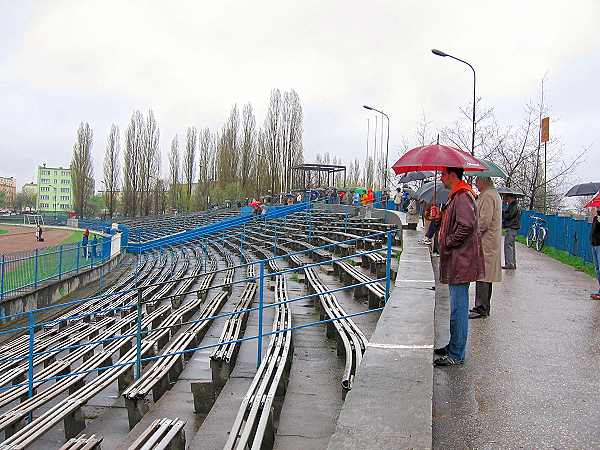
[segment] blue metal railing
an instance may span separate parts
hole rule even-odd
[[[0,256],[0,300],[27,292],[38,287],[42,283],[54,280],[59,281],[69,274],[78,273],[82,270],[96,266],[105,262],[110,258],[111,248],[110,238],[102,237],[95,242],[90,239],[85,246],[82,242],[38,249],[33,251],[7,254]]]
[[[177,233],[155,239],[150,241],[133,243],[128,243],[127,248],[128,252],[133,253],[141,253],[167,245],[177,244],[187,242],[193,239],[246,224],[256,220],[270,220],[285,216],[293,213],[309,209],[310,203],[299,203],[294,205],[282,206],[274,206],[268,207],[265,214],[258,216],[243,215],[225,219],[190,230]],[[128,231],[135,235],[135,228]]]
[[[141,295],[142,291],[152,286],[159,286],[228,270],[232,267],[205,272],[197,276],[184,277],[159,283],[150,283],[144,286],[111,293],[103,296],[117,296],[137,291],[135,304],[118,308],[129,310],[135,307],[135,332],[116,334],[107,339],[93,340],[77,344],[35,351],[35,330],[45,326],[53,326],[59,324],[53,319],[36,322],[36,315],[51,309],[63,308],[94,301],[102,296],[97,296],[71,301],[65,304],[54,305],[8,316],[5,319],[12,320],[27,316],[27,325],[14,327],[7,330],[2,330],[0,334],[17,333],[27,330],[29,335],[27,355],[18,356],[0,359],[0,364],[10,362],[27,360],[28,373],[26,382],[18,383],[0,389],[0,393],[27,385],[29,398],[34,395],[34,385],[89,373],[97,373],[117,367],[133,366],[136,380],[142,376],[142,364],[148,362],[175,355],[180,355],[228,344],[234,344],[256,339],[259,344],[257,348],[257,366],[262,360],[262,339],[271,335],[310,327],[381,311],[383,307],[375,308],[330,319],[321,320],[274,331],[265,331],[262,318],[264,310],[310,298],[317,298],[321,295],[359,288],[375,283],[385,282],[384,303],[389,299],[391,284],[391,271],[393,231],[387,231],[289,253],[234,266],[234,268],[245,267],[249,265],[259,265],[259,275],[252,277],[245,277],[230,284],[259,282],[259,299],[258,306],[236,311],[217,314],[198,320],[193,320],[166,327],[159,326],[146,331],[142,329],[142,306],[144,302]],[[317,293],[300,296],[283,301],[265,304],[264,280],[274,276],[300,272],[311,267],[316,267],[382,251],[386,252],[386,276]],[[211,321],[218,318],[244,314],[256,310],[259,316],[258,333],[253,336],[245,336],[238,339],[201,346],[179,351],[144,357],[141,350],[143,336],[159,330],[207,321]],[[113,364],[106,366],[36,379],[33,372],[35,357],[52,353],[57,354],[86,346],[94,346],[114,340],[135,338],[136,357],[134,361]],[[365,239],[382,238],[385,236],[386,248],[367,250],[318,262],[312,262],[299,267],[283,269],[265,274],[265,265],[271,261],[310,253],[335,247],[341,244],[352,244]],[[107,314],[116,308],[90,311],[89,315]],[[61,321],[68,321],[81,318],[85,315],[64,316]],[[224,240],[233,236],[211,238],[212,241]],[[172,298],[172,295],[166,295],[155,301]],[[208,289],[216,289],[225,285],[215,285]]]

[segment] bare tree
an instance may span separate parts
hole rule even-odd
[[[88,202],[94,193],[94,186],[93,171],[91,151],[93,143],[93,132],[88,123],[82,122],[77,131],[76,141],[73,147],[73,154],[70,167],[73,187],[73,198],[75,211],[79,218],[83,218],[88,207]]]
[[[140,111],[134,111],[127,129],[125,141],[125,157],[123,190],[124,208],[126,215],[133,217],[143,210],[139,204],[140,192],[143,188],[142,171],[141,169],[145,145],[145,121],[143,116]]]
[[[169,195],[170,207],[174,209],[180,206],[181,183],[180,178],[180,163],[178,143],[178,138],[176,134],[171,143],[171,149],[169,155]]]
[[[237,105],[234,105],[227,121],[223,127],[218,146],[219,184],[224,186],[230,183],[237,183],[238,177],[239,143],[239,115]]]
[[[281,186],[283,191],[289,191],[291,187],[291,167],[302,162],[303,156],[303,144],[302,140],[303,128],[303,112],[299,97],[295,90],[284,92],[283,99],[283,104],[281,110],[280,130],[281,148],[281,166],[282,170],[281,177]]]
[[[155,214],[164,214],[166,210],[168,201],[167,196],[166,182],[161,178],[157,178],[153,184],[152,199],[152,208]]]
[[[196,205],[200,208],[204,208],[208,206],[209,186],[215,175],[214,173],[215,153],[215,137],[209,128],[205,128],[200,134],[199,139],[199,174]]]
[[[256,121],[253,110],[252,105],[248,103],[243,107],[242,120],[242,136],[240,160],[240,169],[241,191],[243,195],[249,195],[249,182],[251,175],[252,156],[256,151]]]
[[[277,187],[276,182],[279,177],[279,163],[281,159],[281,139],[280,135],[281,129],[280,124],[282,104],[281,93],[278,88],[271,91],[271,95],[264,126],[264,134],[266,155],[269,167],[269,180],[271,192],[275,192]]]
[[[183,173],[186,186],[186,207],[189,211],[191,208],[192,192],[192,188],[195,176],[195,156],[197,147],[198,133],[196,127],[188,127],[186,133],[186,144],[183,162]]]
[[[159,147],[160,131],[154,115],[153,111],[149,109],[145,123],[144,142],[143,151],[140,163],[140,178],[141,182],[140,203],[142,210],[142,214],[147,215],[150,213],[152,201],[151,200],[153,185],[160,175],[160,152]]]
[[[586,154],[587,149],[583,148],[578,154],[571,158],[565,157],[564,149],[558,137],[553,137],[548,143],[548,151],[546,161],[547,176],[544,180],[544,159],[540,149],[540,118],[550,113],[548,106],[544,102],[542,93],[538,103],[529,103],[525,106],[523,118],[517,125],[500,126],[497,122],[492,108],[483,108],[480,98],[477,103],[476,129],[475,144],[477,157],[492,160],[504,169],[508,177],[504,182],[507,186],[516,188],[525,193],[526,208],[543,211],[545,203],[550,211],[557,211],[561,205],[563,189]],[[461,116],[452,127],[442,128],[441,139],[466,151],[470,151],[471,128],[470,108],[461,108]],[[544,201],[544,191],[546,191],[546,201]]]
[[[112,218],[116,208],[116,193],[118,192],[120,184],[120,174],[121,170],[120,163],[120,142],[119,129],[117,125],[113,123],[107,141],[103,166],[105,191],[104,193],[105,203],[108,209],[108,215]]]
[[[268,177],[269,172],[268,163],[266,137],[264,131],[260,128],[257,138],[257,150],[253,161],[255,180],[256,178],[255,196],[258,197],[264,191],[265,187],[269,182]]]

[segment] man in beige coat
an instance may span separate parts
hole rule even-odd
[[[476,282],[475,306],[471,311],[469,318],[483,318],[490,315],[490,302],[492,294],[492,283],[501,281],[502,277],[501,257],[502,215],[502,201],[490,177],[477,177],[476,184],[480,194],[477,200],[478,220],[485,265],[485,276]]]

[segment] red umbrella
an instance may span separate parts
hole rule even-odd
[[[448,167],[457,167],[472,171],[483,171],[488,169],[480,161],[468,153],[456,148],[436,144],[414,148],[403,155],[392,167],[395,173],[399,174],[408,172],[429,170],[440,171]]]
[[[592,207],[600,207],[600,190],[592,199],[589,203],[584,206],[587,207],[589,208]]]

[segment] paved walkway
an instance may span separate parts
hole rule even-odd
[[[492,314],[488,319],[470,320],[469,350],[465,366],[461,368],[436,368],[434,372],[433,447],[440,448],[599,448],[600,442],[600,302],[589,299],[589,293],[598,288],[594,279],[517,243],[518,271],[504,273],[504,282],[495,284],[492,300]],[[475,293],[472,285],[471,296]]]

